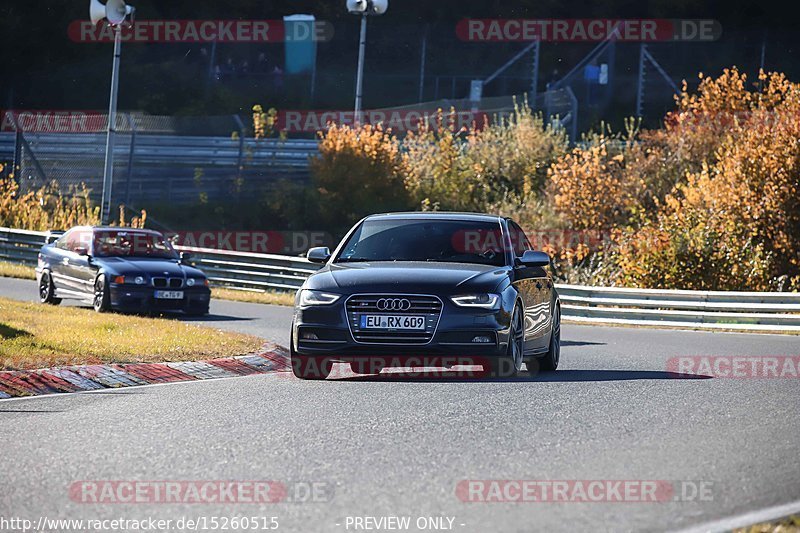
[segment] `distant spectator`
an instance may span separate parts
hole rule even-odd
[[[246,77],[248,76],[250,71],[249,67],[249,63],[247,60],[243,60],[240,66],[238,71],[239,77]]]
[[[222,75],[223,79],[227,79],[231,78],[235,76],[237,70],[232,58],[228,57],[222,67]]]
[[[283,89],[283,72],[277,64],[272,71],[273,85],[275,92],[281,92]]]
[[[259,73],[265,74],[269,73],[269,66],[266,54],[264,52],[260,52],[258,56],[257,62],[255,66],[255,71]]]

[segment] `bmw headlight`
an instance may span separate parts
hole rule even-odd
[[[186,284],[189,288],[190,287],[194,286],[197,280],[194,278],[189,278],[186,280]]]
[[[337,294],[330,293],[314,290],[306,290],[308,289],[300,291],[299,305],[304,307],[309,306],[329,305],[334,303],[342,297]]]
[[[450,297],[451,299],[457,306],[464,307],[471,307],[489,309],[498,309],[500,302],[500,295],[489,293],[482,293],[480,294],[470,294]]]
[[[134,278],[134,283],[138,285],[143,285],[145,282],[145,278],[142,276],[138,276]]]

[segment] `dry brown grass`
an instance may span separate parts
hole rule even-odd
[[[110,313],[99,314],[87,309],[52,306],[0,298],[0,369],[30,369],[63,365],[120,362],[153,362],[198,360],[247,354],[259,350],[264,341],[254,336],[227,332],[170,319],[143,317]]]
[[[0,261],[0,277],[7,277],[25,279],[35,279],[34,267],[5,261]]]
[[[250,303],[268,304],[275,305],[294,306],[295,292],[275,291],[250,291],[220,288],[212,288],[212,298],[222,299]]]
[[[800,516],[794,515],[783,519],[767,523],[758,524],[744,528],[734,529],[733,533],[800,533]]]

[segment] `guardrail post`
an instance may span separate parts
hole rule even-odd
[[[243,167],[244,148],[245,132],[245,127],[241,119],[238,115],[232,115],[239,129],[239,149],[237,161],[237,181],[241,179]]]

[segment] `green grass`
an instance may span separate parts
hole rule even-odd
[[[20,302],[0,297],[0,369],[30,369],[64,365],[121,362],[153,362],[198,360],[247,354],[259,349],[265,341],[254,336],[227,332],[166,318],[152,318],[111,313],[99,314],[87,309]]]

